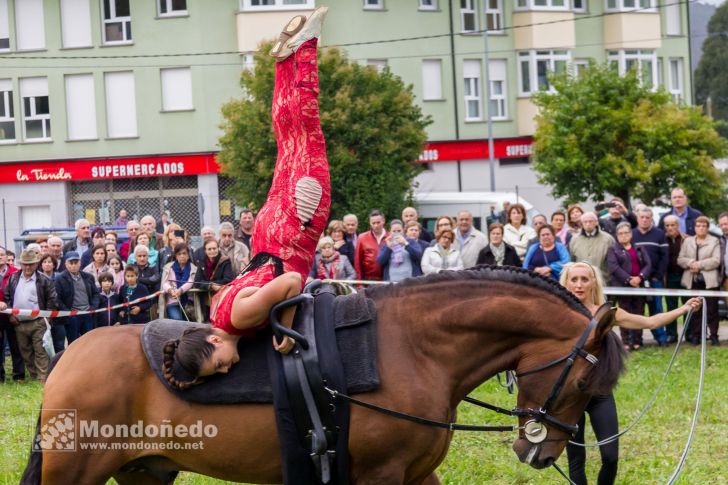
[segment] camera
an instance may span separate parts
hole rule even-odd
[[[174,236],[178,238],[183,238],[185,237],[185,233],[184,230],[174,230]]]
[[[603,202],[595,205],[595,208],[597,211],[601,211],[605,209],[613,208],[617,207],[617,204],[613,202]]]

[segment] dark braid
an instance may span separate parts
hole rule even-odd
[[[179,390],[185,390],[199,383],[199,373],[204,361],[211,357],[215,347],[205,339],[212,333],[212,327],[196,327],[186,328],[180,339],[171,339],[166,342],[163,349],[163,369],[164,375],[170,385]],[[186,375],[188,379],[179,378],[180,374]]]
[[[284,273],[283,262],[279,257],[266,252],[259,252],[250,261],[246,267],[241,270],[240,275],[243,275],[256,269],[259,267],[264,265],[271,261],[273,262],[275,275],[276,277],[281,275]]]

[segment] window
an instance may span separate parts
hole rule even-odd
[[[47,78],[43,77],[37,77],[35,78],[23,78],[19,80],[22,104],[24,141],[47,141],[51,139],[51,130]]]
[[[507,100],[506,63],[506,59],[495,59],[489,61],[489,72],[490,94],[489,107],[491,119],[498,120],[507,119]]]
[[[653,12],[656,10],[657,0],[606,0],[606,11],[648,11]],[[667,1],[671,2],[674,0],[669,0]]]
[[[475,4],[476,0],[461,0],[461,32],[473,32],[478,30],[477,23],[477,19],[476,15]]]
[[[162,111],[173,111],[192,110],[193,106],[191,69],[188,66],[183,68],[173,68],[161,69],[160,73],[162,89]]]
[[[16,140],[15,131],[15,125],[13,99],[12,82],[10,79],[0,79],[0,143],[14,142]]]
[[[366,10],[380,10],[384,8],[384,0],[363,0],[363,8]]]
[[[577,12],[586,12],[587,8],[587,4],[588,0],[572,0],[573,10]]]
[[[110,72],[104,74],[106,106],[107,128],[109,138],[116,138],[133,137],[137,136],[137,128],[134,73],[130,71],[124,72]]]
[[[9,23],[9,19],[8,0],[0,0],[0,51],[5,51],[10,49]]]
[[[465,60],[463,65],[464,85],[465,117],[465,121],[482,121],[481,87],[481,60]]]
[[[45,48],[44,16],[42,0],[24,0],[15,2],[16,39],[18,50],[36,50]]]
[[[516,9],[525,10],[525,9],[542,10],[568,10],[568,0],[518,0],[516,4]]]
[[[387,65],[387,60],[385,59],[367,59],[366,61],[366,65],[374,67],[379,73],[383,72]]]
[[[424,59],[422,65],[423,98],[423,100],[439,100],[443,99],[442,94],[442,61],[439,59]]]
[[[552,73],[560,74],[564,72],[570,59],[569,51],[565,50],[546,50],[544,51],[532,51],[520,52],[518,56],[519,84],[520,95],[529,95],[536,90],[551,90],[551,86],[548,78]]]
[[[651,50],[621,50],[617,51],[609,51],[608,58],[609,62],[617,68],[619,74],[623,75],[631,69],[637,70],[640,79],[644,86],[655,88],[657,85],[658,76],[657,69],[657,59],[655,51]]]
[[[158,13],[160,17],[167,17],[182,16],[187,15],[187,0],[158,0]]]
[[[657,61],[657,85],[659,86],[663,86],[665,85],[664,81],[663,72],[663,58],[658,56]]]
[[[240,0],[240,6],[241,10],[287,10],[308,9],[312,9],[315,7],[314,0]]]
[[[242,55],[242,57],[243,69],[247,71],[253,72],[255,68],[255,60],[254,53],[246,53]]]
[[[103,0],[103,43],[110,44],[131,43],[132,39],[129,0]]]
[[[92,74],[81,74],[77,75],[65,75],[66,103],[68,140],[81,140],[96,139],[98,136],[97,129],[94,78]]]
[[[437,10],[438,8],[438,0],[419,0],[419,10]]]
[[[485,17],[486,27],[489,32],[499,32],[503,30],[503,11],[502,0],[485,0]]]
[[[589,65],[589,61],[585,59],[578,59],[573,62],[574,69],[573,67],[573,73],[575,78],[578,79],[582,76],[583,72],[587,69]]]
[[[663,6],[665,14],[666,30],[666,35],[682,35],[681,22],[681,3],[678,3],[673,0],[667,0],[668,2]]]
[[[92,46],[91,25],[90,7],[89,0],[61,0],[61,10],[62,42],[64,48],[87,47]]]
[[[680,58],[671,58],[669,61],[669,91],[672,95],[675,102],[678,103],[682,101],[683,97],[683,60]]]

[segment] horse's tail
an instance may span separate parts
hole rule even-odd
[[[28,463],[20,481],[20,485],[40,485],[42,476],[42,451],[36,447],[40,442],[41,413],[39,412],[35,433],[31,447]],[[48,376],[59,360],[63,352],[63,350],[54,356],[49,366]],[[42,402],[41,404],[41,412],[42,410]]]

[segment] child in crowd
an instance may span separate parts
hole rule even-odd
[[[120,293],[120,299],[122,303],[127,303],[149,295],[149,292],[145,285],[138,283],[139,272],[136,266],[129,264],[124,270],[125,283],[122,287]],[[119,319],[121,324],[132,324],[130,323],[143,324],[149,322],[149,310],[151,306],[151,300],[147,300],[126,308],[122,308],[119,312]]]
[[[106,309],[119,304],[120,300],[119,296],[114,290],[114,276],[108,272],[104,272],[99,275],[98,280],[101,288],[98,309]],[[118,310],[109,310],[95,314],[95,327],[110,326],[118,323]]]
[[[121,288],[125,284],[124,275],[124,265],[119,255],[115,255],[110,257],[108,262],[110,270],[110,274],[114,277],[114,283],[113,287],[115,292],[119,295]]]

